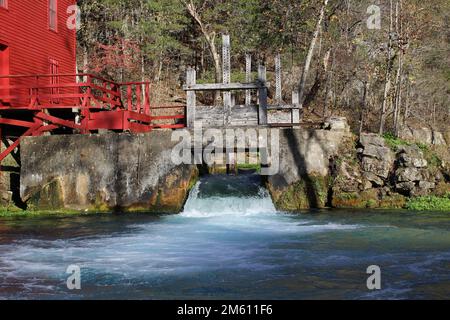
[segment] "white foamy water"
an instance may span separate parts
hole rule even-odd
[[[210,217],[235,216],[248,216],[259,215],[257,216],[268,215],[273,216],[277,214],[275,207],[267,191],[261,187],[260,187],[257,195],[246,197],[222,197],[216,196],[203,198],[199,196],[200,194],[200,190],[201,182],[198,182],[196,186],[193,189],[186,203],[184,211],[180,216],[190,218],[203,217],[201,218]]]

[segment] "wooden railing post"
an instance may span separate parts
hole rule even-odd
[[[222,57],[223,65],[223,84],[231,84],[231,50],[230,35],[223,35],[223,59]],[[231,121],[232,104],[231,91],[223,91],[224,113],[224,125],[226,126],[230,125]]]
[[[267,109],[268,103],[268,94],[266,85],[267,74],[266,67],[263,65],[259,65],[258,70],[258,81],[264,86],[259,89],[258,93],[259,105],[259,124],[262,125],[267,125],[268,123]]]
[[[190,128],[194,128],[195,119],[196,115],[196,92],[188,89],[187,94],[187,104],[186,109],[187,127]],[[196,84],[196,71],[194,68],[190,67],[187,70],[187,75],[186,79],[188,87]]]
[[[35,107],[39,102],[39,76],[36,76],[35,79],[35,83],[34,94],[31,101],[32,107]]]
[[[133,110],[132,101],[132,87],[133,86],[129,85],[127,87],[127,107],[128,111],[133,111],[132,108]]]
[[[278,53],[275,59],[275,66],[276,86],[276,90],[275,99],[278,104],[282,104],[282,78],[281,55],[279,54]]]
[[[92,93],[92,79],[90,75],[89,76],[88,74],[86,84],[87,82],[87,91],[85,104],[82,108],[82,112],[81,113],[82,117],[81,124],[82,128],[82,133],[85,134],[89,133],[89,124],[90,112]]]
[[[142,89],[141,85],[137,84],[136,87],[136,99],[137,103],[136,110],[137,113],[141,113],[142,109],[141,103],[142,95]]]
[[[296,125],[300,124],[300,111],[299,106],[300,108],[299,92],[296,90],[295,89],[292,93],[292,103],[295,108],[293,109],[292,110],[292,122],[295,126]]]
[[[151,84],[147,83],[145,85],[145,97],[144,106],[145,104],[144,110],[144,114],[146,115],[150,115],[150,85]]]
[[[251,83],[253,79],[252,78],[251,70],[252,66],[252,58],[250,54],[246,54],[246,81],[247,83]],[[245,105],[247,106],[251,105],[251,99],[252,97],[251,90],[246,90],[245,93]]]

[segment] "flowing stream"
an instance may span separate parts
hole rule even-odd
[[[421,213],[398,211],[323,211],[289,214],[277,212],[267,192],[260,185],[259,177],[251,175],[236,176],[210,176],[202,178],[191,193],[183,213],[179,215],[104,215],[50,218],[0,219],[0,299],[265,299],[450,299],[450,213]],[[368,291],[366,269],[373,264],[381,268],[382,290]],[[69,290],[66,285],[68,265],[78,265],[81,269],[81,290]]]

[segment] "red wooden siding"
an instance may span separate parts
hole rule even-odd
[[[10,48],[5,45],[0,44],[0,74],[7,75],[11,74],[10,73],[9,66],[9,49]],[[0,78],[0,87],[3,86],[9,86],[11,81],[7,78]],[[0,89],[0,95],[7,96],[9,95],[9,90],[7,89]],[[10,102],[8,101],[2,101],[5,102]]]
[[[76,4],[76,0],[7,0],[7,9],[0,7],[0,44],[9,47],[9,72],[11,75],[32,74],[50,74],[50,59],[58,61],[58,71],[61,73],[68,73],[72,74],[76,73],[76,30],[70,30],[67,26],[67,20],[71,14],[66,13],[69,6]],[[56,4],[57,18],[57,24],[56,31],[50,29],[50,5],[52,1]],[[29,85],[31,80],[20,79],[22,80],[11,80],[11,85]],[[66,81],[74,82],[75,76],[73,80],[66,78]]]

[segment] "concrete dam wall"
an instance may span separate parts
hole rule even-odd
[[[172,142],[172,131],[155,131],[145,134],[122,134],[55,136],[32,137],[24,140],[21,149],[21,179],[20,196],[32,210],[65,210],[110,212],[115,211],[127,212],[131,211],[164,212],[176,213],[181,211],[190,189],[196,181],[198,174],[198,165],[174,164],[171,158],[172,151],[178,142]],[[279,137],[279,167],[276,174],[267,177],[269,188],[276,201],[283,189],[301,180],[306,176],[325,177],[329,175],[330,159],[337,154],[341,143],[351,136],[346,130],[265,129],[271,134],[276,130]]]
[[[30,210],[92,212],[132,212],[177,213],[181,212],[191,189],[195,184],[201,172],[224,172],[206,164],[173,161],[173,151],[180,149],[179,137],[187,136],[192,144],[187,158],[196,159],[196,151],[203,152],[211,141],[203,137],[198,148],[194,131],[180,130],[176,131],[155,131],[145,134],[122,134],[54,136],[33,137],[25,139],[21,147],[20,196]],[[448,146],[425,147],[411,143],[392,146],[383,138],[373,134],[364,134],[359,138],[350,133],[345,121],[341,120],[328,123],[325,130],[297,129],[246,128],[253,131],[260,142],[265,133],[273,145],[268,149],[270,170],[261,169],[262,181],[268,190],[277,209],[284,211],[295,211],[313,208],[405,208],[409,198],[431,195],[442,197],[450,194],[450,172]],[[228,129],[216,129],[225,140]],[[260,149],[261,162],[265,150]]]

